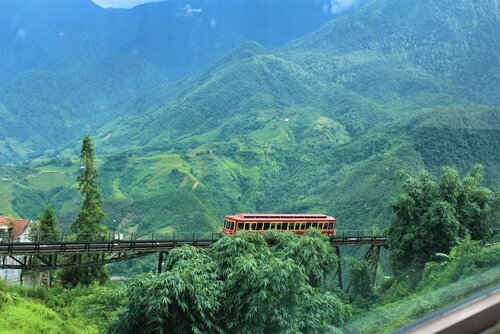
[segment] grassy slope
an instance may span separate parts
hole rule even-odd
[[[73,319],[63,319],[61,315],[43,305],[32,300],[19,297],[15,302],[3,305],[1,310],[2,320],[0,323],[0,333],[10,334],[33,333],[98,333],[97,328],[85,325],[80,322]]]

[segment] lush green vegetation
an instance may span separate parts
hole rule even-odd
[[[441,254],[436,261],[428,262],[420,275],[409,276],[399,279],[392,278],[380,283],[377,293],[379,297],[369,309],[354,316],[342,329],[346,333],[389,333],[398,328],[431,313],[468,297],[489,287],[497,285],[500,280],[500,274],[498,256],[500,245],[496,243],[485,247],[481,242],[466,240],[453,247],[449,254]]]
[[[463,240],[447,254],[442,254],[426,264],[422,272],[381,280],[373,290],[367,275],[366,265],[358,260],[351,260],[349,278],[352,284],[348,295],[334,287],[333,279],[337,261],[326,238],[312,230],[307,236],[299,237],[290,234],[272,233],[263,236],[245,233],[223,239],[207,250],[186,246],[172,250],[164,260],[164,272],[158,275],[144,274],[131,278],[125,285],[89,286],[63,290],[58,279],[52,289],[0,285],[0,311],[5,318],[0,327],[4,332],[17,327],[19,332],[42,331],[67,333],[100,332],[133,333],[140,329],[146,333],[178,332],[221,333],[272,333],[284,331],[307,333],[340,332],[351,333],[387,333],[409,322],[498,283],[500,279],[498,256],[500,245],[495,243],[486,246],[480,241]],[[22,316],[30,316],[31,321],[18,324]]]
[[[70,290],[64,290],[59,287],[55,287],[48,290],[44,287],[30,288],[19,286],[9,286],[0,281],[0,314],[2,314],[2,321],[0,325],[0,333],[97,333],[104,332],[110,320],[115,317],[119,309],[123,304],[124,288],[118,285],[112,285],[101,287],[96,286],[84,287],[80,286]]]
[[[125,285],[81,286],[65,272],[55,272],[51,290],[0,286],[0,331],[39,332],[200,332],[308,332],[385,333],[499,281],[498,240],[490,231],[500,223],[500,135],[498,30],[500,13],[494,0],[368,0],[354,10],[347,11],[314,32],[278,48],[270,49],[300,35],[326,17],[312,12],[330,1],[284,2],[288,12],[300,13],[308,23],[300,27],[291,20],[279,20],[280,37],[268,35],[265,25],[252,22],[254,4],[277,3],[261,0],[248,7],[243,0],[211,4],[227,13],[247,8],[244,23],[227,18],[213,23],[210,10],[203,10],[194,29],[195,16],[171,15],[178,1],[168,1],[128,11],[108,11],[109,22],[102,19],[103,11],[88,2],[59,3],[54,11],[41,10],[37,3],[21,8],[8,1],[0,15],[1,60],[0,65],[0,163],[11,162],[0,166],[0,215],[40,218],[40,231],[56,231],[55,221],[63,234],[110,231],[141,236],[154,232],[169,234],[218,231],[223,214],[238,212],[324,212],[336,216],[339,229],[389,231],[390,255],[383,258],[374,288],[367,264],[353,257],[343,263],[351,286],[347,294],[333,284],[337,260],[323,238],[313,233],[300,239],[286,234],[260,236],[243,234],[222,239],[207,251],[186,247],[170,252],[161,275],[143,274],[128,280]],[[110,271],[128,276],[153,269],[153,258],[138,262],[117,264]],[[88,146],[87,159],[78,160],[78,139],[86,132],[92,133],[97,152]],[[250,36],[258,40],[245,42],[207,66],[200,67]],[[83,270],[86,285],[100,276],[102,282],[108,277]],[[268,14],[273,17],[284,16],[277,6]],[[161,12],[172,20],[158,21]],[[188,72],[192,75],[170,82]]]
[[[404,175],[404,193],[391,202],[391,208],[395,215],[395,219],[391,222],[388,232],[388,239],[391,252],[390,258],[393,271],[399,275],[406,273],[410,270],[421,270],[426,263],[434,258],[440,253],[448,253],[451,247],[466,236],[476,240],[487,240],[491,235],[491,225],[498,216],[499,212],[495,212],[497,206],[494,195],[490,190],[479,186],[483,179],[484,170],[482,166],[476,165],[465,178],[461,179],[457,170],[450,168],[444,168],[439,182],[435,181],[430,173],[424,171],[417,176]]]
[[[172,81],[192,73],[245,40],[258,40],[272,47],[283,44],[316,28],[331,18],[331,14],[321,9],[329,1],[282,1],[271,3],[265,0],[236,0],[225,3],[214,2],[192,3],[192,7],[201,6],[203,10],[190,13],[182,0],[165,1],[124,11],[111,11],[98,7],[91,0],[63,2],[30,1],[26,3],[7,0],[3,5],[0,20],[1,59],[0,68],[0,163],[30,159],[45,154],[56,156],[56,151],[75,143],[81,137],[119,116],[138,114],[163,102],[177,91],[171,86]]]
[[[122,233],[148,234],[153,231],[183,232],[216,231],[224,214],[241,211],[327,212],[337,217],[340,229],[361,229],[384,230],[392,218],[387,203],[399,192],[398,171],[426,169],[436,176],[444,165],[456,166],[462,176],[477,162],[485,166],[485,185],[494,190],[500,187],[500,152],[499,111],[492,94],[476,89],[477,82],[459,78],[459,72],[470,78],[472,67],[479,71],[492,62],[493,51],[472,57],[460,47],[493,38],[490,2],[457,1],[446,5],[430,0],[418,7],[407,1],[401,9],[399,2],[369,1],[358,9],[341,16],[319,30],[278,50],[269,50],[256,42],[246,42],[205,69],[166,88],[154,89],[125,107],[128,114],[102,126],[94,140],[96,146],[98,178],[106,213],[105,225]],[[0,201],[0,214],[34,218],[47,206],[54,207],[65,234],[77,216],[80,200],[75,179],[82,171],[75,158],[77,145],[69,145],[56,159],[53,151],[27,167],[0,167]],[[412,20],[400,20],[397,14],[403,7],[418,22],[432,21],[434,29],[430,30]],[[360,26],[370,27],[373,33],[368,44]],[[491,82],[492,71],[488,70],[475,75]],[[455,17],[465,9],[471,9],[458,22]],[[449,44],[457,53],[450,59]],[[428,50],[433,58],[421,58]],[[352,31],[340,36],[338,31]],[[435,31],[450,31],[442,35]]]
[[[500,156],[499,111],[490,88],[481,91],[471,76],[494,83],[495,51],[472,56],[464,45],[473,45],[482,40],[486,46],[495,35],[492,30],[496,23],[491,2],[457,1],[443,5],[440,1],[428,0],[418,7],[411,1],[376,0],[368,2],[356,10],[342,15],[317,31],[276,50],[269,50],[255,42],[246,42],[201,71],[166,88],[154,89],[125,107],[127,115],[105,124],[97,131],[96,144],[101,187],[108,226],[117,225],[119,232],[144,234],[160,229],[182,232],[217,230],[222,215],[238,211],[325,211],[336,216],[342,229],[385,229],[392,218],[386,204],[400,190],[394,184],[398,171],[426,169],[437,175],[444,165],[456,166],[462,174],[478,162],[485,166],[485,185],[493,189],[500,187]],[[77,144],[59,153],[67,158],[37,160],[35,172],[17,172],[12,181],[0,182],[0,213],[34,218],[48,204],[55,209],[66,233],[76,216],[79,202],[74,173],[81,172],[73,162]],[[372,31],[368,42],[362,26]],[[399,10],[412,18],[400,20]],[[432,22],[432,29],[418,22]]]
[[[288,332],[319,333],[333,331],[350,315],[351,309],[341,301],[329,282],[336,260],[332,254],[327,238],[316,232],[300,238],[292,235],[278,233],[264,236],[253,234],[242,234],[222,239],[207,251],[186,246],[170,251],[165,261],[165,272],[156,276],[149,274],[137,276],[128,287],[128,300],[125,310],[111,326],[111,333],[133,333],[139,330],[149,333],[185,333],[189,332],[200,333],[265,333]]]

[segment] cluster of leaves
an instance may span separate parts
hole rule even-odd
[[[218,279],[217,265],[204,250],[184,247],[171,252],[165,262],[165,272],[157,276],[150,274],[138,275],[132,280],[127,291],[128,301],[126,309],[111,327],[111,333],[133,333],[139,331],[146,333],[196,333],[217,332],[216,315],[219,308],[222,293]]]
[[[469,236],[474,240],[486,240],[490,235],[491,216],[499,213],[492,212],[492,205],[495,206],[495,197],[493,192],[486,188],[480,187],[484,172],[482,166],[476,164],[465,178],[461,179],[457,170],[452,168],[444,168],[438,183],[430,173],[424,171],[415,176],[408,174],[403,174],[403,184],[404,192],[391,203],[391,208],[395,215],[388,232],[388,237],[390,248],[390,259],[394,272],[401,273],[410,270],[421,270],[428,261],[434,259],[437,253],[448,253],[453,246],[462,238]]]
[[[268,333],[285,332],[322,333],[326,331],[335,331],[335,325],[340,325],[351,313],[350,307],[342,303],[335,293],[327,288],[328,277],[335,268],[335,260],[328,243],[322,235],[313,233],[300,238],[285,234],[270,234],[265,236],[243,233],[236,236],[223,238],[208,251],[185,246],[171,251],[165,261],[166,272],[155,277],[149,274],[139,276],[133,280],[128,289],[128,301],[124,312],[110,327],[111,333],[132,333],[140,330],[146,333],[182,333],[186,332],[203,333]]]
[[[375,300],[377,296],[372,285],[372,278],[366,261],[355,259],[357,258],[348,258],[349,272],[349,278],[350,282],[349,285],[350,293],[349,291],[350,302],[357,312],[358,311],[368,308]]]

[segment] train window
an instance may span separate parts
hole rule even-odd
[[[293,230],[294,228],[294,223],[284,223],[287,224],[288,230]]]
[[[233,230],[234,230],[235,227],[235,223],[234,222],[230,222],[230,229]]]
[[[244,224],[242,223],[238,223],[238,230],[243,230],[244,228]]]
[[[318,228],[318,222],[313,222],[311,227],[314,228]]]
[[[276,228],[280,230],[282,229],[282,223],[276,223]]]
[[[305,229],[305,223],[301,223],[300,229],[303,230]]]
[[[305,224],[306,226],[305,227],[306,229],[310,229],[311,227],[311,223],[307,223]]]
[[[276,223],[270,223],[270,229],[272,230],[276,228]]]
[[[258,231],[262,230],[263,223],[257,223],[256,230],[260,230]]]
[[[319,223],[318,226],[319,224],[319,229],[324,229],[324,223]]]
[[[265,230],[269,230],[270,228],[270,223],[264,223],[263,229]]]

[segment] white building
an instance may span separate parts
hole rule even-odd
[[[30,232],[35,223],[31,220],[28,220],[8,217],[0,216],[0,243],[5,242],[25,242],[30,241]],[[25,280],[26,283],[31,282],[31,277],[28,278],[22,277],[22,270],[18,269],[0,269],[0,279],[5,281],[10,284],[18,284]],[[11,259],[7,259],[7,264],[15,264],[16,262]]]

